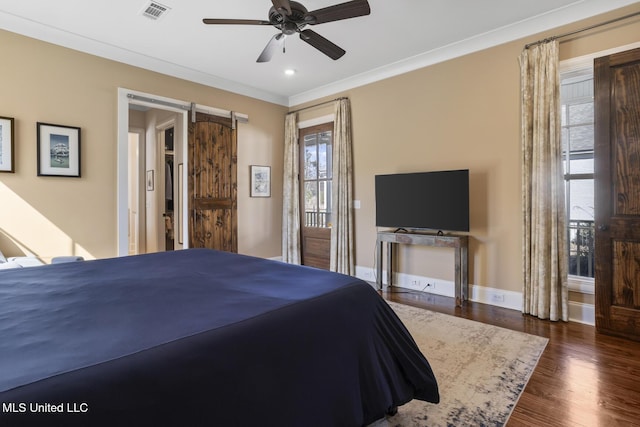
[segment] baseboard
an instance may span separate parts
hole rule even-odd
[[[577,302],[573,302],[569,301],[569,320],[575,322],[595,326],[595,306],[592,304],[588,304]]]
[[[450,297],[455,297],[455,282],[401,273],[394,273],[393,286]],[[522,293],[483,286],[477,286],[469,284],[469,299],[476,302],[521,311],[523,302]],[[595,325],[595,305],[576,302],[569,302],[569,320],[575,322],[591,325]],[[375,269],[371,268],[356,266],[356,276],[371,283],[376,283]],[[386,288],[386,271],[383,271],[382,283]]]
[[[394,273],[393,285],[398,287],[450,297],[455,297],[455,286],[454,282],[445,280],[401,273]],[[522,304],[522,294],[517,292],[503,290],[494,288],[477,286],[469,284],[469,300],[515,310],[521,310]],[[372,282],[376,282],[375,271],[371,268],[362,267],[356,266],[356,276],[366,281]],[[383,271],[383,285],[386,286],[386,271]]]

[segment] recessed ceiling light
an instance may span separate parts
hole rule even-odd
[[[296,72],[296,70],[294,69],[287,69],[283,72],[288,76],[293,76]]]

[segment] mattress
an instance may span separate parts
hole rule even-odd
[[[112,426],[116,425],[237,426],[363,426],[376,420],[413,398],[438,403],[438,384],[429,364],[396,314],[368,283],[349,276],[247,256],[203,249],[169,252],[4,271],[0,273],[0,425]]]

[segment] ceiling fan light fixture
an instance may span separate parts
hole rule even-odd
[[[284,74],[288,76],[292,76],[296,74],[296,70],[294,69],[289,68],[284,70]]]

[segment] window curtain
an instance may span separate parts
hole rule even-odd
[[[523,239],[523,313],[551,320],[568,320],[568,282],[566,222],[559,105],[558,41],[554,40],[525,49],[519,58],[521,73],[521,115]]]
[[[354,242],[354,224],[352,204],[353,197],[352,160],[351,116],[349,99],[341,99],[336,102],[334,109],[335,116],[334,123],[333,154],[332,203],[332,218],[331,239],[330,270],[349,275],[355,275]]]
[[[282,260],[287,263],[296,264],[301,264],[300,243],[300,220],[299,191],[299,158],[297,116],[297,112],[286,115],[285,122],[284,166],[283,189],[283,208],[282,231]]]

